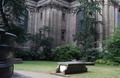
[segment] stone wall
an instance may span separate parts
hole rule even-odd
[[[76,14],[74,14],[74,7],[80,4],[76,4],[73,2],[70,3],[65,0],[40,0],[37,2],[32,1],[34,0],[28,0],[27,3],[26,3],[29,14],[29,17],[28,32],[33,34],[39,32],[39,28],[45,26],[50,26],[52,29],[53,30],[49,35],[55,38],[55,46],[68,44],[72,44],[75,45],[75,42],[73,42],[73,38],[76,31]],[[99,25],[96,26],[97,30],[98,30],[98,34],[97,41],[101,41],[108,38],[104,37],[107,35],[111,35],[114,30],[111,29],[109,25],[115,26],[117,25],[118,13],[119,6],[119,2],[115,2],[120,0],[95,0],[100,2],[100,5],[98,5],[102,8],[102,12],[103,16],[102,18],[97,12],[96,15],[97,20],[103,21],[105,24],[105,26]],[[98,49],[102,50],[103,46],[104,47],[102,43],[98,43],[97,45]],[[64,31],[65,40],[63,40],[61,39],[62,31]],[[65,15],[65,19],[63,22],[62,18],[62,14],[64,13]],[[41,17],[41,12],[42,14],[42,20]],[[106,26],[107,25],[109,26]]]

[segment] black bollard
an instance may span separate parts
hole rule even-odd
[[[14,68],[13,64],[14,52],[14,42],[17,37],[16,35],[9,33],[5,32],[5,30],[1,29],[0,30],[0,78],[10,78],[12,76]]]

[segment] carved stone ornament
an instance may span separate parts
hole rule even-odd
[[[45,4],[39,7],[38,6],[39,10],[44,10],[49,8],[53,9],[51,8],[55,8],[55,9],[63,11],[69,13],[71,10],[71,8],[63,6],[59,4],[51,3],[47,3],[49,4]]]

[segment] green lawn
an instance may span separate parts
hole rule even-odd
[[[87,66],[88,70],[88,72],[86,73],[77,74],[71,75],[71,77],[69,78],[120,78],[120,66],[116,66],[102,65],[97,64],[94,66]],[[20,70],[31,71],[45,73],[49,73],[50,75],[50,73],[55,71],[55,69],[57,66],[57,62],[49,61],[24,61],[23,64],[14,64],[15,70]]]
[[[14,69],[16,70],[20,70],[31,71],[45,73],[49,73],[50,75],[51,72],[55,72],[54,71],[57,66],[57,62],[47,61],[24,61],[23,64],[14,64]]]

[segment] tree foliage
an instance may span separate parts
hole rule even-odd
[[[21,27],[15,27],[18,26],[14,23],[18,21],[15,20],[20,20],[20,16],[24,16],[25,18],[25,13],[24,15],[23,11],[26,10],[24,4],[25,6],[25,0],[0,0],[0,17],[1,21],[0,19],[0,24],[2,24],[2,28],[3,28],[7,31],[12,33],[18,36],[17,42],[19,43],[23,43],[25,40],[26,31]]]
[[[25,0],[0,0],[0,8],[1,18],[3,22],[4,26],[10,26],[10,23],[12,23],[17,19],[21,19],[18,17],[23,16],[24,16],[23,10],[24,12],[25,9],[24,5],[25,1]]]
[[[107,50],[109,54],[109,58],[111,61],[120,63],[120,25],[119,23],[117,27],[114,27],[114,31],[112,36],[110,36],[108,40],[105,40],[106,47],[106,51]]]
[[[27,34],[24,28],[20,26],[18,26],[14,24],[13,24],[9,27],[1,27],[7,31],[7,32],[12,33],[16,35],[17,35],[18,38],[16,40],[17,43],[19,44],[23,43],[27,41],[27,36],[26,38]]]
[[[83,15],[84,18],[81,20],[79,20],[79,23],[81,27],[80,26],[79,31],[76,32],[74,39],[74,41],[76,41],[78,46],[81,45],[83,46],[83,51],[85,52],[91,48],[93,47],[93,45],[94,39],[97,33],[97,31],[95,27],[97,24],[103,24],[103,22],[101,21],[97,21],[96,18],[96,13],[98,13],[102,16],[101,12],[101,8],[99,6],[98,8],[99,2],[97,2],[93,0],[77,0],[75,1],[81,5],[77,6],[76,7],[76,13],[75,11],[76,15],[79,11],[82,11]]]
[[[39,30],[39,33],[34,34],[29,37],[33,42],[33,47],[32,45],[33,50],[37,50],[36,51],[41,47],[45,47],[51,49],[54,43],[54,38],[49,36],[50,31],[51,31],[50,27],[46,26],[43,27],[42,26]]]

